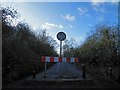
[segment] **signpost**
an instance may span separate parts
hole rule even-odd
[[[64,32],[60,32],[57,34],[57,38],[60,42],[60,59],[62,56],[62,41],[66,39],[66,34]],[[60,67],[60,63],[59,61],[58,67]]]
[[[71,57],[62,57],[62,41],[66,39],[66,34],[64,32],[60,32],[57,34],[57,38],[60,42],[60,57],[54,57],[50,56],[52,57],[48,56],[42,56],[41,61],[45,63],[45,71],[44,76],[46,80],[47,78],[47,74],[46,70],[47,66],[47,62],[59,62],[59,66],[60,68],[60,63],[63,62],[73,62],[71,63],[75,62],[79,62],[78,58],[74,57],[69,58]]]
[[[64,32],[60,32],[57,34],[57,38],[60,42],[60,58],[62,54],[62,41],[66,39],[66,34]]]
[[[66,39],[66,34],[64,32],[60,32],[57,34],[57,38],[60,42],[60,58],[62,54],[62,41]],[[54,57],[50,58],[51,57],[42,57],[42,62],[45,62],[45,71],[44,75],[45,79],[47,78],[46,74],[47,74],[46,70],[47,66],[47,62],[54,62],[53,58],[54,60]],[[60,60],[55,60],[58,62]]]

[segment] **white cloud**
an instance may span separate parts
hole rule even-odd
[[[88,9],[86,8],[79,8],[81,7],[77,8],[77,9],[79,12],[81,16],[88,16],[87,11],[88,13]]]
[[[73,25],[69,24],[69,27],[72,28],[73,28]]]
[[[102,3],[106,2],[110,2],[114,4],[120,1],[118,0],[91,0],[93,6],[98,6]]]
[[[91,4],[93,9],[94,10],[98,12],[103,13],[103,14],[108,12],[108,10],[106,10],[106,8],[101,4],[105,4],[105,2],[108,2],[112,4],[110,5],[114,5],[117,6],[119,0],[91,0]]]
[[[98,19],[99,21],[103,21],[104,20],[104,16],[102,15],[98,17]]]
[[[4,2],[14,2],[12,1],[17,2],[84,2],[97,1],[101,2],[102,1],[112,2],[116,2],[117,1],[118,2],[120,0],[2,0],[3,3]],[[1,1],[1,0],[0,0],[0,1]]]
[[[106,13],[106,12],[105,8],[104,8],[99,5],[95,6],[93,6],[93,9],[98,12],[105,13]]]
[[[99,6],[99,4],[102,4],[100,3],[105,2],[105,0],[91,0],[93,6]]]
[[[102,2],[118,2],[120,0],[91,0],[91,2],[97,2],[95,3],[99,2],[97,3]]]
[[[39,28],[36,26],[31,27],[34,29],[32,30],[37,30]]]
[[[41,29],[45,29],[49,30],[56,29],[63,29],[63,26],[61,25],[59,25],[51,23],[46,22],[46,23],[41,26]]]
[[[60,27],[58,28],[63,29],[63,26],[61,25],[58,26]]]
[[[6,2],[12,2],[10,3],[15,2],[28,2],[30,0],[0,0],[1,3]]]
[[[67,14],[64,16],[65,15],[61,15],[61,16],[69,21],[74,21],[75,20],[75,16],[69,15],[71,14]]]
[[[101,5],[104,4],[105,0],[100,0],[102,1],[98,0],[92,0],[91,4],[93,9],[94,10],[101,13],[106,13],[106,11],[104,7]]]
[[[81,45],[85,40],[85,37],[80,36],[82,37],[78,36],[75,36],[77,37],[74,37],[75,42],[76,40],[77,45]]]

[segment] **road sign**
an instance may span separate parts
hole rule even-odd
[[[66,34],[63,32],[59,32],[57,35],[57,39],[60,40],[60,58],[62,54],[62,41],[66,39]]]
[[[79,62],[78,58],[74,57],[68,58],[70,57],[52,57],[46,56],[42,56],[41,61],[42,62]]]
[[[63,32],[59,32],[57,35],[57,39],[61,41],[65,40],[66,38],[66,34]]]

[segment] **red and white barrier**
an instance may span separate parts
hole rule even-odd
[[[74,57],[68,58],[70,57],[52,57],[46,56],[42,56],[41,61],[42,62],[79,62],[78,59],[79,58]]]

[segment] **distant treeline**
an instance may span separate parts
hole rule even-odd
[[[71,39],[70,40],[66,40],[63,47],[64,49],[64,56],[68,57],[71,56],[78,57],[80,63],[77,64],[78,67],[82,67],[81,66],[83,62],[86,66],[88,74],[89,73],[93,75],[94,76],[98,77],[99,79],[101,78],[108,79],[112,79],[116,81],[120,82],[120,29],[119,25],[110,25],[109,23],[105,23],[105,24],[98,25],[94,27],[88,35],[88,36],[84,42],[80,46],[78,45],[73,45],[75,44],[75,40]],[[110,70],[111,68],[111,72]]]
[[[104,24],[100,25],[100,24],[94,27],[94,28],[89,34],[87,38],[82,45],[75,47],[74,46],[76,45],[73,45],[74,40],[70,39],[72,40],[67,40],[65,41],[65,45],[63,46],[64,48],[64,56],[73,56],[81,58],[81,60],[86,62],[86,61],[92,64],[100,65],[104,66],[111,65],[117,66],[120,62],[119,59],[120,61],[120,31],[118,25],[114,26],[112,26],[106,23],[107,24]]]
[[[3,85],[7,83],[5,82],[10,82],[19,79],[21,79],[30,75],[31,75],[33,70],[36,69],[37,72],[39,72],[43,70],[44,68],[44,63],[41,63],[41,56],[58,56],[58,55],[55,49],[56,49],[58,45],[57,44],[55,40],[50,36],[48,36],[45,30],[40,30],[39,34],[32,32],[32,28],[26,23],[21,21],[16,24],[16,19],[19,19],[20,15],[16,10],[9,7],[3,7],[1,8],[2,14],[2,71],[3,81]],[[48,66],[51,66],[53,64],[48,64]]]

